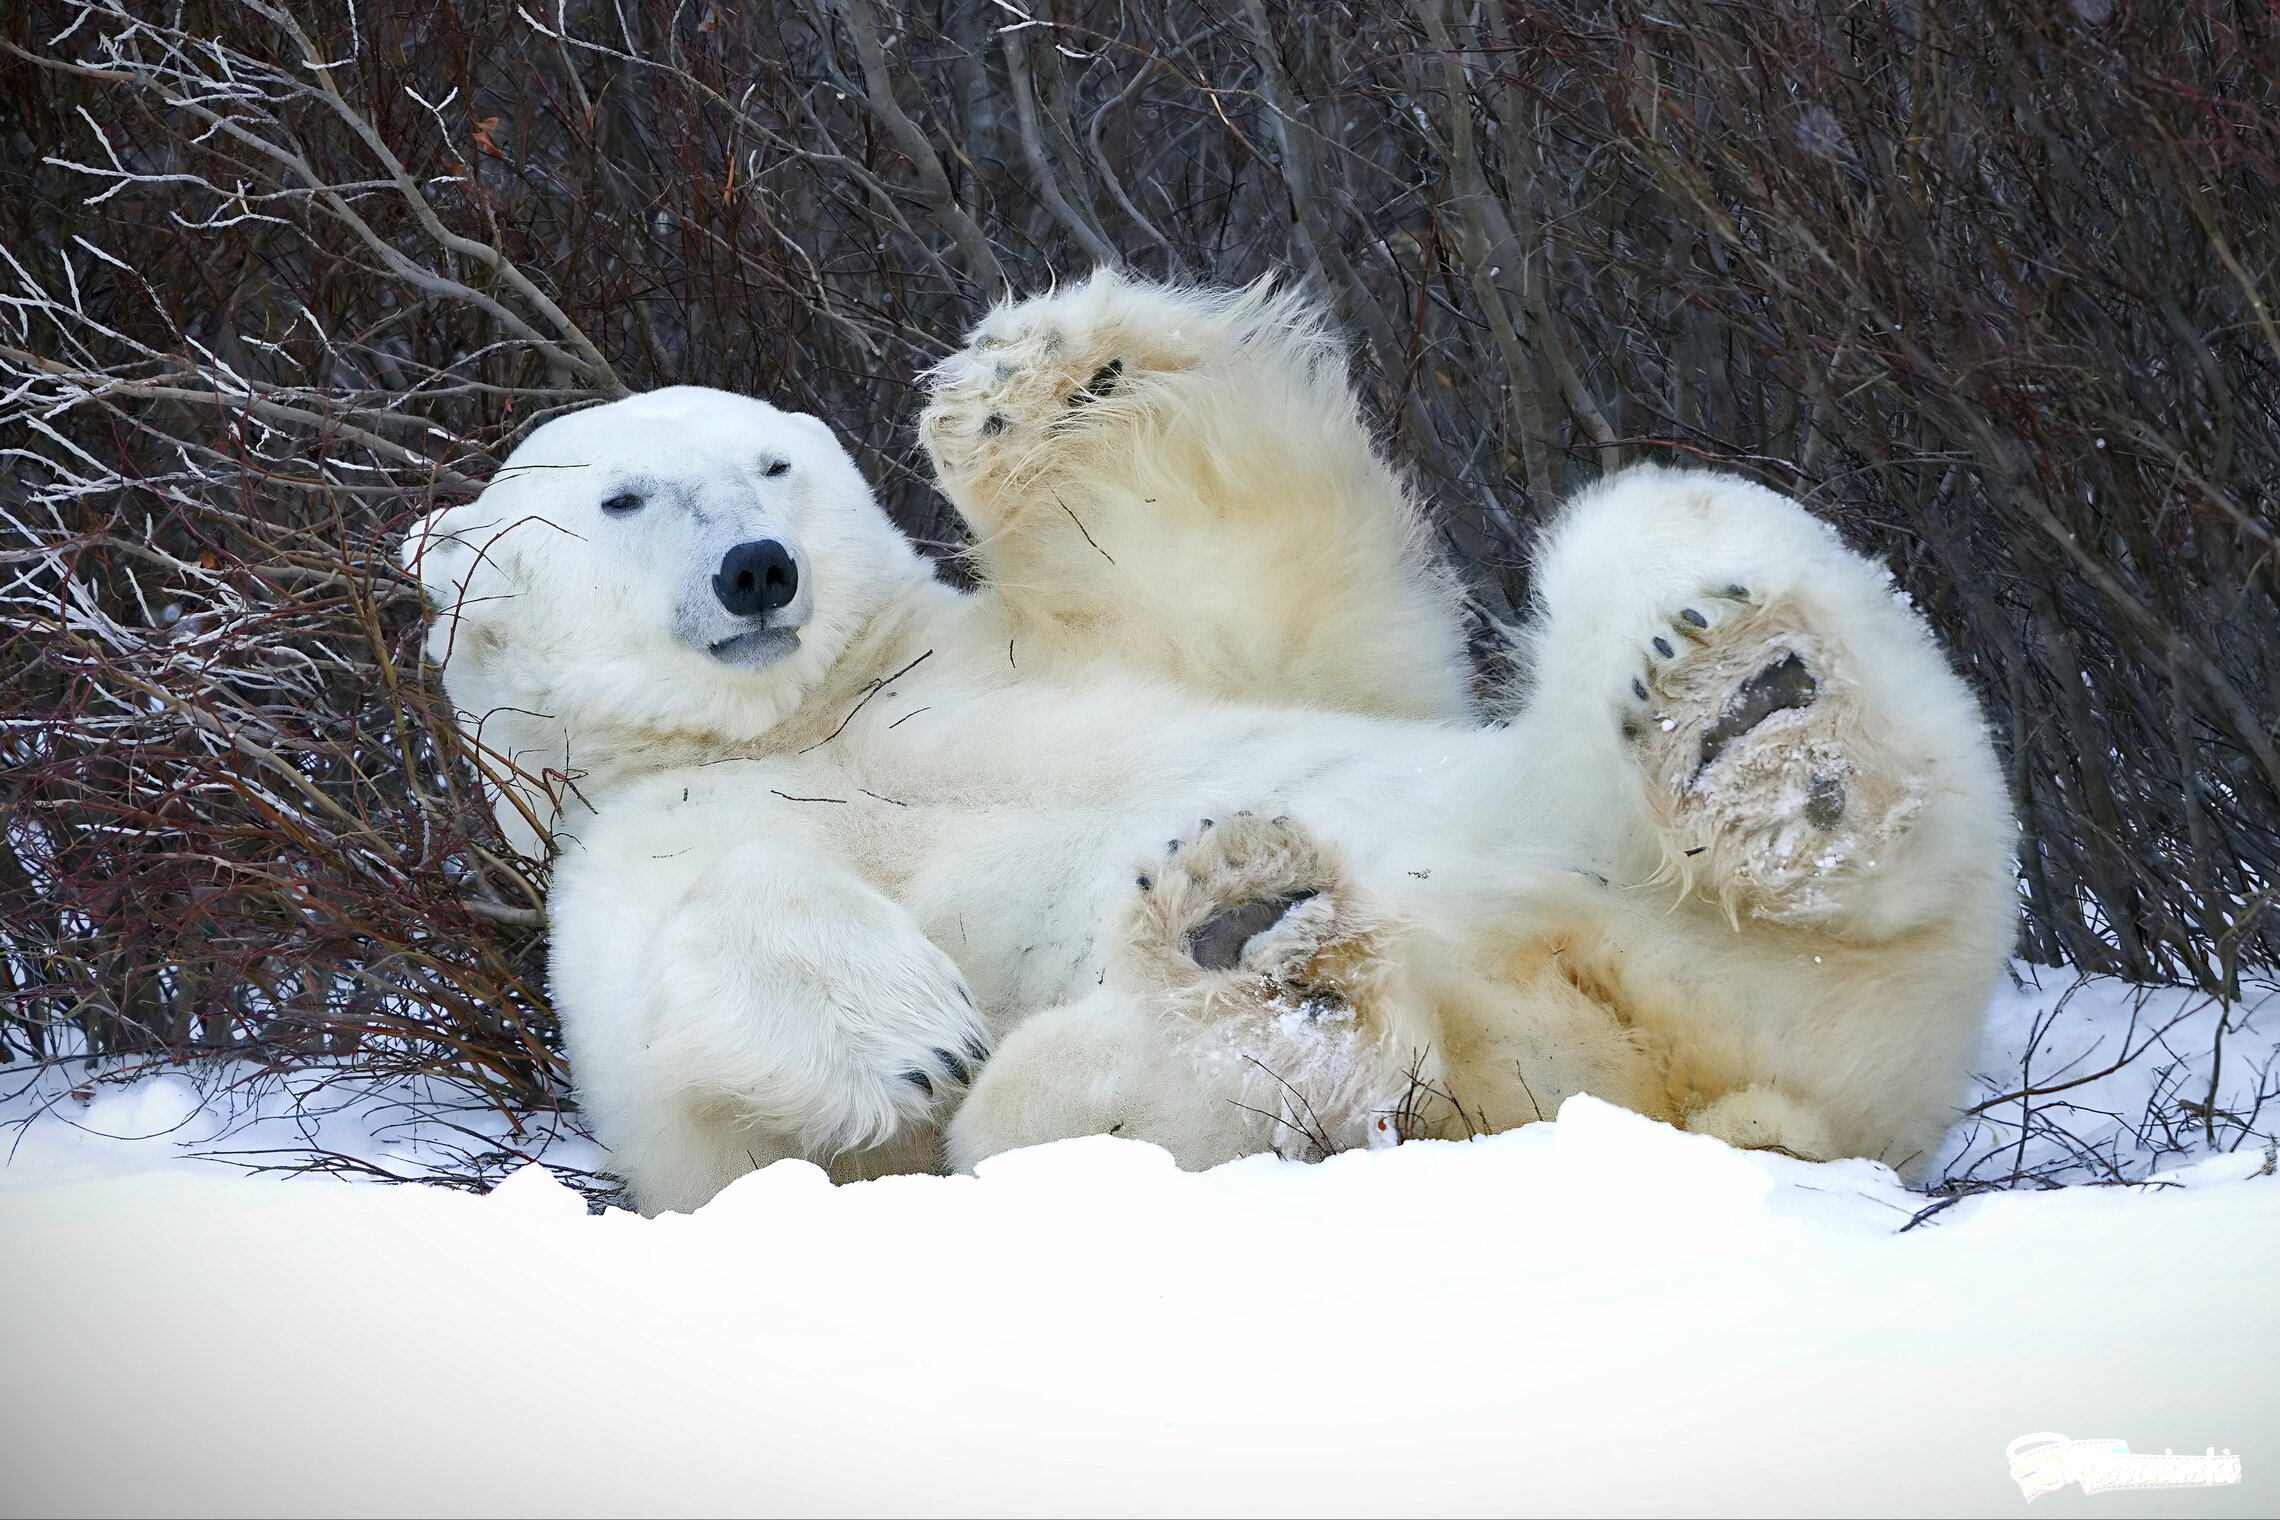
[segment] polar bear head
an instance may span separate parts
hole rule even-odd
[[[551,772],[590,776],[722,745],[750,744],[794,710],[884,606],[931,573],[877,505],[854,463],[820,420],[726,392],[676,386],[549,420],[516,449],[477,500],[431,513],[409,533],[401,553],[437,611],[427,646],[466,725],[486,748],[532,778]],[[501,817],[527,844],[529,820]]]

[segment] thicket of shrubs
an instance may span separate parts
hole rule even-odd
[[[85,1050],[354,1057],[369,1069],[449,1069],[507,1101],[543,1100],[559,1076],[540,975],[544,863],[514,857],[481,810],[477,772],[417,654],[418,602],[387,553],[413,514],[475,490],[521,430],[567,406],[684,381],[771,395],[835,422],[901,522],[955,563],[959,534],[913,447],[914,380],[993,300],[1115,261],[1152,276],[1301,280],[1337,306],[1384,429],[1477,592],[1483,639],[1525,607],[1529,530],[1573,486],[1637,458],[1712,462],[1791,492],[1890,563],[1988,700],[2022,816],[2025,953],[2215,991],[2280,948],[2268,905],[2280,872],[2280,607],[2274,598],[2280,388],[2280,14],[2253,0],[1712,0],[1374,5],[1254,0],[682,0],[32,1],[0,15],[0,670],[7,724],[0,770],[0,1036],[12,1059]]]

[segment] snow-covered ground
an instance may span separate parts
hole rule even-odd
[[[599,1159],[584,1139],[477,1113],[418,1121],[437,1095],[335,1083],[311,1103],[238,1073],[50,1074],[0,1108],[0,1226],[7,1318],[0,1493],[7,1513],[2008,1513],[2025,1505],[2004,1447],[2035,1431],[2126,1440],[2134,1452],[2238,1452],[2241,1485],[2040,1498],[2036,1514],[2280,1513],[2280,1176],[2273,1175],[2279,1009],[2048,975],[1996,999],[1976,1102],[2071,1083],[1960,1126],[1930,1196],[1865,1161],[1820,1165],[1732,1150],[1579,1097],[1551,1122],[1483,1140],[1344,1154],[1312,1168],[1264,1157],[1184,1175],[1153,1147],[1101,1137],[1002,1156],[970,1178],[907,1177],[833,1189],[813,1167],[786,1162],[744,1179],[699,1213],[650,1221],[588,1204],[530,1158],[581,1181]],[[431,1172],[508,1176],[491,1194],[372,1181]],[[2022,1174],[2074,1186],[1973,1192],[1975,1184]],[[318,1157],[332,1175],[248,1172]],[[2227,1022],[2214,1091],[2207,1054],[2220,1016]]]

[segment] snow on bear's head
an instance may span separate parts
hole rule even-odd
[[[744,396],[677,386],[578,412],[535,429],[476,501],[432,512],[409,534],[402,552],[437,611],[428,642],[455,704],[486,744],[529,771],[607,768],[632,758],[625,751],[741,743],[764,733],[796,707],[888,600],[929,572],[877,506],[860,474],[825,423]]]

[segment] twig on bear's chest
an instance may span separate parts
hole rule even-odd
[[[834,803],[841,804],[847,803],[848,799],[821,797],[802,797],[784,793],[771,787],[770,792],[782,799],[798,802]]]
[[[876,679],[869,683],[862,696],[838,726],[821,740],[797,752],[804,755],[836,738],[869,701],[889,685],[906,674],[932,655],[933,650],[929,649],[904,667],[884,678]]]
[[[1117,561],[1095,540],[1082,522],[1060,497],[1056,493],[1055,498],[1056,502],[1078,527],[1086,542],[1098,552],[1113,566]]]

